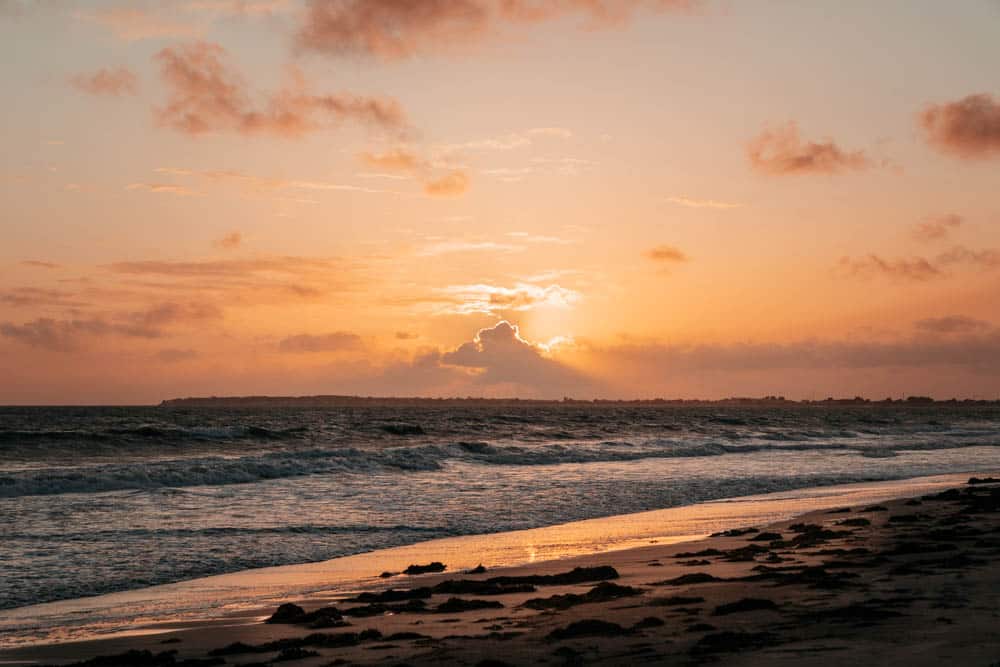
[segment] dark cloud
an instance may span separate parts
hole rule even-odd
[[[657,262],[686,262],[689,258],[684,252],[674,247],[666,245],[661,245],[655,247],[644,253],[647,258]]]
[[[424,53],[446,51],[454,46],[468,44],[501,34],[503,29],[571,16],[582,17],[587,28],[622,23],[638,11],[657,12],[677,11],[690,12],[701,5],[700,0],[310,0],[304,22],[297,36],[297,43],[303,49],[334,55],[365,55],[387,60],[405,58]]]
[[[917,224],[914,230],[914,237],[921,241],[930,242],[944,240],[948,237],[952,230],[956,229],[962,225],[963,221],[962,217],[955,214],[947,214],[928,218],[922,222]]]
[[[774,175],[821,174],[831,174],[846,171],[867,169],[874,164],[864,151],[846,151],[831,140],[819,142],[807,142],[802,140],[796,123],[791,122],[779,128],[765,131],[750,141],[747,147],[747,154],[752,167],[761,172]]]
[[[398,340],[413,340],[419,338],[419,334],[411,332],[403,331],[396,331],[394,337]]]
[[[919,122],[925,133],[925,137],[931,146],[944,153],[967,159],[980,159],[1000,156],[1000,103],[988,94],[974,94],[954,102],[930,105],[919,114]]]
[[[940,334],[947,334],[966,333],[985,330],[991,327],[989,322],[984,321],[960,315],[951,315],[942,317],[922,319],[915,323],[916,328],[923,331]]]
[[[70,78],[70,83],[77,89],[88,94],[100,96],[114,96],[133,95],[138,92],[138,79],[132,71],[125,67],[103,68],[91,73],[76,74]]]
[[[549,396],[570,395],[580,396],[582,392],[593,391],[593,382],[581,373],[559,362],[544,356],[539,348],[521,337],[518,326],[504,320],[489,328],[481,329],[471,341],[463,344],[454,350],[441,355],[440,362],[445,365],[475,369],[476,384],[506,384],[527,387]]]
[[[155,57],[168,90],[167,103],[155,111],[159,125],[190,135],[197,135],[210,132],[231,132],[295,137],[344,121],[356,121],[391,130],[402,130],[406,124],[404,112],[397,101],[390,98],[357,96],[352,94],[320,95],[312,93],[300,73],[292,71],[291,82],[279,91],[266,95],[262,106],[255,103],[243,78],[224,63],[225,50],[217,44],[199,42],[182,46],[162,49]]]
[[[355,334],[344,332],[334,332],[320,335],[304,334],[296,335],[285,338],[279,342],[278,347],[282,352],[297,353],[309,353],[354,350],[362,347],[362,339]]]

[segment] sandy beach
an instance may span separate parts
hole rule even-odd
[[[380,587],[348,598],[313,596],[263,610],[251,609],[178,631],[84,642],[30,646],[0,652],[0,662],[38,664],[139,665],[362,664],[791,664],[938,664],[949,657],[967,664],[991,664],[1000,657],[1000,635],[996,634],[1000,576],[992,565],[1000,550],[1000,482],[985,481],[870,505],[818,510],[770,524],[725,531],[702,540],[644,546],[476,572],[447,567],[444,572],[386,577]]]

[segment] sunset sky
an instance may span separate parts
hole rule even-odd
[[[846,2],[682,0],[206,0],[91,2],[0,0],[0,74],[5,92],[0,181],[0,403],[145,403],[191,395],[306,394],[649,398],[782,394],[791,397],[928,395],[997,398],[1000,393],[1000,8],[997,0]]]

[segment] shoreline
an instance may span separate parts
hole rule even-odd
[[[94,615],[95,601],[119,604],[125,599],[147,596],[151,590],[174,589],[174,597],[209,592],[218,597],[220,592],[238,592],[248,584],[272,592],[250,603],[225,605],[207,604],[200,618],[172,618],[144,623],[138,620],[128,634],[82,642],[48,643],[0,650],[0,661],[66,661],[87,655],[105,655],[127,646],[157,647],[163,639],[183,638],[177,646],[193,647],[206,644],[197,638],[206,634],[217,639],[220,624],[233,636],[256,638],[273,635],[275,626],[262,626],[259,621],[282,600],[295,600],[307,608],[341,603],[348,592],[374,588],[430,585],[460,575],[460,570],[472,568],[483,552],[470,547],[470,542],[506,544],[507,555],[547,533],[550,547],[536,548],[535,563],[505,561],[499,556],[485,564],[491,572],[500,566],[504,575],[538,571],[553,572],[578,564],[630,562],[672,549],[682,540],[688,547],[705,532],[677,534],[684,531],[681,515],[687,513],[691,525],[705,526],[713,517],[719,530],[755,523],[773,525],[821,512],[837,504],[855,504],[876,498],[897,497],[907,489],[918,495],[959,485],[966,475],[950,475],[888,482],[841,485],[714,501],[701,504],[517,532],[437,540],[315,564],[253,570],[125,593],[21,608],[8,613],[65,606],[78,616]],[[378,580],[379,567],[387,563],[442,561],[450,565],[444,574]],[[331,563],[343,566],[347,560],[354,586],[331,586]],[[663,535],[662,524],[669,521],[676,534]],[[302,584],[304,578],[311,581],[296,594],[292,583]],[[611,529],[615,523],[627,524],[617,535]],[[606,549],[594,552],[599,540]],[[636,528],[645,524],[646,532]],[[569,539],[576,533],[578,542]]]

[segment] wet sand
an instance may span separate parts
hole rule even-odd
[[[1000,553],[1000,483],[982,483],[936,491],[919,498],[812,512],[797,518],[681,544],[661,544],[469,574],[456,571],[385,579],[394,592],[375,591],[351,600],[312,597],[284,609],[282,623],[266,623],[250,609],[243,618],[227,617],[182,632],[8,650],[0,654],[0,660],[60,664],[101,655],[122,657],[93,664],[124,665],[375,664],[513,664],[892,664],[935,665],[946,659],[987,666],[1000,659],[1000,573],[994,565]]]

